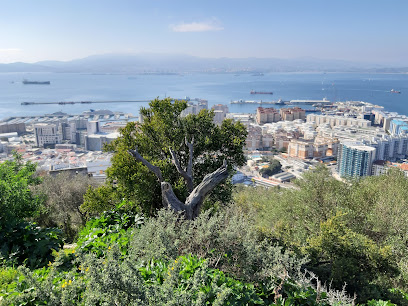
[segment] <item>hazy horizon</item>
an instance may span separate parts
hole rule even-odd
[[[215,60],[220,59],[227,59],[240,60],[253,59],[266,60],[270,59],[294,61],[298,60],[307,61],[333,61],[352,63],[358,64],[377,65],[375,64],[381,65],[380,63],[375,62],[367,60],[348,60],[336,58],[321,58],[310,56],[284,57],[253,56],[241,57],[215,56],[199,56],[190,54],[176,53],[143,52],[108,52],[102,53],[90,54],[80,57],[69,59],[44,59],[32,61],[22,61],[4,62],[0,62],[0,64],[7,64],[24,63],[35,64],[45,62],[68,62],[86,59],[88,58],[107,57],[111,56],[113,57],[118,56],[118,57],[122,56],[147,57],[167,58],[176,57],[190,57],[200,59],[211,59]],[[383,63],[382,65],[388,65],[387,63]],[[398,64],[394,63],[393,65]]]
[[[316,0],[257,1],[252,3],[245,1],[215,1],[195,2],[181,1],[93,0],[83,1],[75,0],[9,1],[2,2],[0,17],[0,63],[52,61],[69,61],[94,55],[115,53],[136,54],[144,53],[173,54],[183,54],[205,58],[266,58],[289,59],[310,58],[324,60],[340,60],[352,62],[399,66],[408,65],[408,42],[405,38],[408,25],[405,13],[408,9],[408,1],[403,0],[381,1],[357,1],[347,0],[335,2]]]

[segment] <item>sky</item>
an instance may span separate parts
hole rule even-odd
[[[35,62],[45,60],[71,60],[97,54],[116,53],[148,53],[181,54],[215,58],[222,57],[243,58],[250,57],[273,58],[301,58],[336,59],[359,62],[400,65],[408,65],[408,0],[275,0],[249,1],[233,0],[192,0],[186,1],[166,0],[0,0],[0,63],[21,62]]]

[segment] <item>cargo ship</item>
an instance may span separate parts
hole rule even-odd
[[[50,81],[32,81],[24,80],[21,82],[25,85],[32,85],[30,84],[39,85],[50,85]]]
[[[272,95],[274,93],[270,91],[256,91],[252,90],[251,89],[250,94],[268,94]]]
[[[400,94],[402,92],[397,90],[392,89],[390,92],[392,93],[396,93]]]

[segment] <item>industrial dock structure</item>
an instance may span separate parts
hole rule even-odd
[[[291,100],[285,101],[281,99],[280,99],[276,101],[268,101],[258,100],[260,101],[254,100],[235,100],[230,102],[230,104],[263,104],[284,105],[330,105],[333,103],[324,97],[322,100]]]

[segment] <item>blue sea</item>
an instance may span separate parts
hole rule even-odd
[[[90,109],[109,109],[113,111],[121,111],[138,115],[140,107],[145,106],[149,103],[117,103],[95,104],[55,105],[21,105],[21,102],[29,101],[38,102],[124,100],[149,100],[159,97],[186,98],[184,97],[207,99],[210,106],[217,104],[228,104],[233,100],[264,100],[321,99],[326,98],[332,101],[344,101],[349,100],[369,102],[384,106],[386,110],[408,115],[408,74],[369,74],[347,73],[273,73],[256,76],[249,74],[209,74],[161,75],[102,75],[59,73],[0,73],[0,119],[12,116],[39,115],[61,111],[71,114],[77,114]],[[229,105],[231,112],[255,112],[257,105],[234,105]],[[25,85],[21,83],[23,79],[35,81],[50,81],[51,85]],[[273,91],[274,95],[251,95],[250,90],[261,91]],[[390,93],[391,89],[399,90],[402,94]]]

